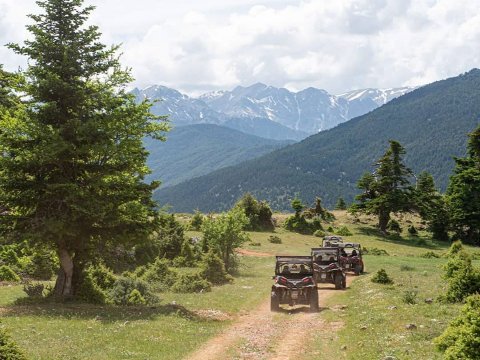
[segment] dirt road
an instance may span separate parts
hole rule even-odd
[[[282,309],[281,313],[271,313],[270,308],[270,298],[257,308],[238,318],[232,325],[223,332],[209,341],[197,351],[186,359],[191,360],[222,360],[233,359],[258,360],[262,359],[277,360],[297,359],[299,354],[306,345],[307,335],[313,332],[320,333],[324,332],[326,336],[331,336],[332,332],[343,326],[342,322],[334,323],[327,323],[321,320],[318,313],[308,313],[308,307],[302,307]],[[324,309],[325,301],[340,290],[335,290],[333,285],[323,283],[319,291],[320,312]],[[354,277],[350,276],[347,279],[347,290]],[[290,336],[282,336],[287,333]]]

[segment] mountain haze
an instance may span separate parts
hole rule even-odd
[[[316,196],[321,196],[327,206],[332,207],[340,195],[350,202],[357,192],[356,183],[364,171],[372,171],[374,162],[387,150],[389,138],[398,140],[406,149],[405,163],[417,173],[425,170],[431,172],[439,187],[444,191],[453,167],[453,156],[464,156],[468,133],[478,126],[480,117],[480,70],[475,69],[460,76],[436,82],[408,93],[367,114],[348,121],[332,129],[312,136],[298,143],[236,166],[222,169],[196,179],[185,182],[173,187],[160,189],[154,195],[161,204],[170,203],[175,211],[190,211],[196,207],[204,211],[215,211],[228,209],[243,193],[249,191],[259,198],[268,200],[275,209],[286,210],[292,197],[298,194],[303,201],[312,202]]]

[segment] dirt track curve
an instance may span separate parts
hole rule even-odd
[[[210,340],[199,349],[188,357],[187,360],[225,360],[229,359],[256,360],[282,360],[297,359],[299,354],[305,350],[306,343],[313,329],[317,335],[324,333],[325,337],[331,336],[334,331],[342,327],[344,323],[327,323],[319,318],[318,313],[308,313],[308,307],[300,307],[292,309],[282,309],[281,313],[290,314],[285,316],[270,312],[270,298],[260,305],[260,306],[235,320],[233,324],[218,335]],[[336,293],[333,285],[323,283],[319,290],[320,312],[324,309],[325,301]],[[242,254],[248,256],[258,256],[255,252],[242,250]],[[347,280],[347,290],[354,278],[348,275]],[[261,253],[261,256],[271,256],[271,254]],[[281,336],[288,333],[290,336]]]

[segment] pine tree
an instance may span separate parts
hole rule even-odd
[[[418,175],[416,187],[414,194],[415,202],[415,207],[421,217],[427,222],[429,231],[431,231],[434,239],[442,241],[447,241],[449,238],[448,234],[449,222],[449,216],[444,197],[437,190],[432,175],[427,172],[423,172]]]
[[[98,248],[112,247],[119,243],[132,244],[148,236],[156,226],[157,215],[151,195],[158,183],[145,184],[144,177],[149,171],[146,165],[147,154],[142,142],[145,135],[160,139],[168,128],[166,123],[149,112],[150,105],[147,101],[137,105],[133,96],[126,93],[126,84],[132,80],[129,72],[121,68],[117,55],[118,46],[108,48],[99,42],[100,34],[97,27],[86,24],[93,7],[83,7],[83,0],[47,0],[36,2],[44,13],[30,16],[34,23],[27,27],[33,37],[22,45],[12,44],[8,46],[16,52],[29,58],[29,66],[25,73],[26,82],[22,89],[27,96],[25,116],[9,121],[2,120],[0,169],[0,203],[10,209],[8,216],[0,216],[0,226],[4,233],[14,237],[29,239],[33,243],[44,244],[57,250],[61,267],[55,288],[56,295],[64,297],[79,296],[85,268],[93,255],[99,255]]]
[[[340,197],[337,202],[335,206],[335,209],[338,210],[345,210],[347,207],[344,199],[342,198],[344,197]]]
[[[456,165],[447,190],[447,200],[453,228],[457,236],[465,242],[480,245],[480,126],[469,135],[469,141],[467,147],[468,152],[466,158],[455,158]]]
[[[388,223],[390,219],[391,212],[405,211],[412,207],[411,194],[412,190],[409,181],[408,177],[412,175],[412,171],[403,164],[402,157],[406,152],[399,142],[390,139],[390,144],[389,148],[376,164],[376,170],[371,174],[367,173],[362,176],[357,183],[358,188],[362,189],[364,192],[356,197],[359,202],[352,207],[352,210],[378,215],[378,226],[381,231],[386,233]]]

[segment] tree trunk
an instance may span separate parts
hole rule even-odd
[[[71,297],[75,294],[74,293],[72,283],[73,276],[74,270],[74,264],[71,256],[64,242],[58,243],[58,254],[60,262],[60,268],[56,282],[55,287],[55,296],[64,298]]]
[[[387,226],[390,219],[390,212],[382,209],[382,210],[379,211],[379,228],[382,233],[386,234],[387,232]]]

